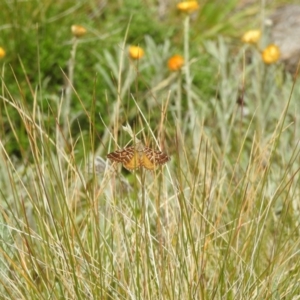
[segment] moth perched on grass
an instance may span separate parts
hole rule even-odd
[[[162,151],[151,149],[153,148],[146,147],[141,144],[137,144],[136,146],[131,146],[108,154],[106,157],[113,161],[122,163],[124,167],[130,171],[134,170],[138,168],[143,167],[148,170],[154,170],[158,165],[162,165],[169,161],[170,157]]]

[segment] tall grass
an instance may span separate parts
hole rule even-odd
[[[63,96],[57,103],[49,102],[47,107],[39,104],[41,92],[31,88],[34,105],[30,108],[19,98],[9,93],[3,78],[1,99],[4,104],[4,113],[13,109],[20,119],[19,125],[10,119],[10,128],[1,127],[0,182],[1,203],[0,286],[2,299],[295,299],[300,294],[299,283],[299,157],[298,102],[300,91],[290,75],[285,75],[279,65],[263,66],[257,53],[253,53],[251,64],[246,64],[244,47],[233,58],[229,45],[222,39],[205,43],[205,50],[210,56],[212,67],[218,66],[218,74],[215,79],[216,93],[209,99],[202,98],[199,86],[192,83],[193,75],[200,66],[187,62],[182,73],[169,75],[163,70],[170,43],[158,46],[148,37],[145,51],[157,48],[157,53],[149,59],[133,62],[128,60],[125,43],[116,49],[119,61],[109,51],[104,54],[118,82],[116,87],[102,68],[97,66],[109,88],[115,93],[115,99],[107,99],[107,112],[111,113],[111,120],[108,125],[94,104],[89,111],[69,80],[69,100],[78,102],[91,127],[89,133],[82,130],[75,136],[71,128],[76,119],[69,111],[70,103],[65,104]],[[108,152],[131,142],[130,129],[137,137],[155,148],[162,147],[171,157],[171,161],[153,171],[139,169],[131,173],[105,159]],[[24,150],[18,134],[20,125],[24,128],[29,150]],[[17,156],[7,150],[11,141],[19,145],[21,155]],[[155,69],[153,81],[145,83],[144,71]],[[96,122],[103,122],[106,129],[100,137],[96,131]],[[139,87],[148,84],[148,93],[139,95]],[[6,139],[5,131],[14,132],[14,141]],[[182,111],[178,115],[178,101],[182,101]]]

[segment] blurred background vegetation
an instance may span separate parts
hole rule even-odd
[[[34,98],[33,91],[37,91],[38,102],[45,114],[49,114],[49,127],[57,112],[59,99],[63,96],[67,81],[63,73],[67,71],[72,43],[71,25],[79,24],[85,27],[88,32],[80,41],[76,54],[76,61],[73,84],[77,94],[82,100],[87,111],[93,111],[97,120],[100,112],[106,124],[111,114],[110,104],[116,100],[117,73],[112,68],[118,69],[120,48],[125,38],[126,45],[139,45],[146,48],[146,59],[148,63],[137,86],[132,83],[123,96],[122,102],[128,103],[128,112],[134,103],[130,99],[131,92],[142,102],[152,85],[156,85],[168,76],[167,61],[170,56],[177,53],[183,53],[183,19],[181,13],[176,10],[175,1],[134,1],[130,0],[108,1],[65,1],[2,1],[0,5],[0,46],[6,50],[6,56],[1,61],[2,70],[3,96],[18,97],[27,108],[32,107]],[[219,64],[203,46],[205,41],[216,40],[221,36],[226,39],[229,49],[228,56],[234,55],[241,46],[240,37],[245,30],[253,28],[261,28],[263,18],[283,1],[267,1],[263,10],[260,2],[234,0],[226,1],[201,1],[199,11],[192,16],[190,31],[190,57],[196,60],[191,66],[193,74],[193,84],[203,101],[215,95],[217,91],[216,81]],[[72,126],[72,133],[80,132],[78,126],[84,131],[88,129],[90,123],[82,112],[82,104],[73,96],[70,115],[77,119]],[[2,128],[6,134],[10,135],[7,116],[1,103]],[[20,121],[19,143],[26,149],[26,137]],[[18,125],[19,119],[15,110],[7,107],[10,118]],[[20,147],[11,141],[10,152],[19,155]],[[94,124],[100,137],[103,132],[103,122],[98,121]],[[166,98],[170,86],[157,96]],[[135,119],[134,112],[126,117],[129,122]],[[151,112],[154,124],[159,116]],[[95,106],[92,110],[93,102]]]

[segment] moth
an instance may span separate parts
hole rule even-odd
[[[143,167],[148,170],[154,170],[156,166],[164,164],[170,160],[170,157],[162,151],[151,149],[153,148],[146,147],[141,144],[137,144],[139,145],[127,147],[123,149],[112,152],[107,155],[107,159],[108,158],[113,161],[122,163],[124,167],[130,171],[134,170],[138,168]]]

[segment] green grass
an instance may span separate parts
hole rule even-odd
[[[56,7],[43,0],[44,5],[34,6],[35,2],[17,3],[13,5],[24,5],[20,24],[30,23],[29,12],[51,31],[62,37],[65,43],[51,44],[49,37],[38,39],[29,35],[29,45],[37,45],[37,52],[19,54],[12,52],[2,61],[1,89],[0,190],[0,283],[1,299],[299,299],[299,231],[300,159],[298,115],[300,90],[290,74],[286,74],[280,64],[264,65],[257,50],[229,39],[244,20],[245,11],[237,12],[233,23],[226,20],[228,12],[220,7],[213,20],[212,7],[218,9],[218,1],[209,2],[195,19],[182,16],[172,9],[167,21],[156,21],[151,30],[161,33],[168,26],[168,34],[165,38],[152,36],[143,37],[144,26],[135,41],[145,49],[146,55],[139,62],[128,59],[127,48],[134,32],[139,32],[132,11],[139,12],[147,9],[138,2],[126,7],[108,4],[105,11],[97,10],[93,1],[83,1],[75,5],[67,1]],[[171,156],[171,161],[153,171],[139,170],[130,172],[106,159],[107,153],[133,142],[134,136],[155,148],[161,148]],[[113,28],[110,33],[73,39],[67,31],[81,14],[72,12],[80,8],[103,16],[101,28]],[[167,58],[179,52],[189,61],[180,73],[170,73],[166,67]],[[212,29],[198,39],[194,33],[198,18],[206,20],[200,25]],[[98,32],[97,21],[93,20],[87,26],[90,32]],[[12,15],[6,20],[16,31],[20,29]],[[150,1],[149,11],[155,11],[156,5]],[[42,58],[45,51],[50,53],[48,59]],[[152,25],[144,19],[145,28]],[[246,58],[251,53],[251,64]],[[179,30],[181,38],[176,41]],[[64,24],[59,27],[56,20]],[[17,13],[10,7],[11,14]]]

